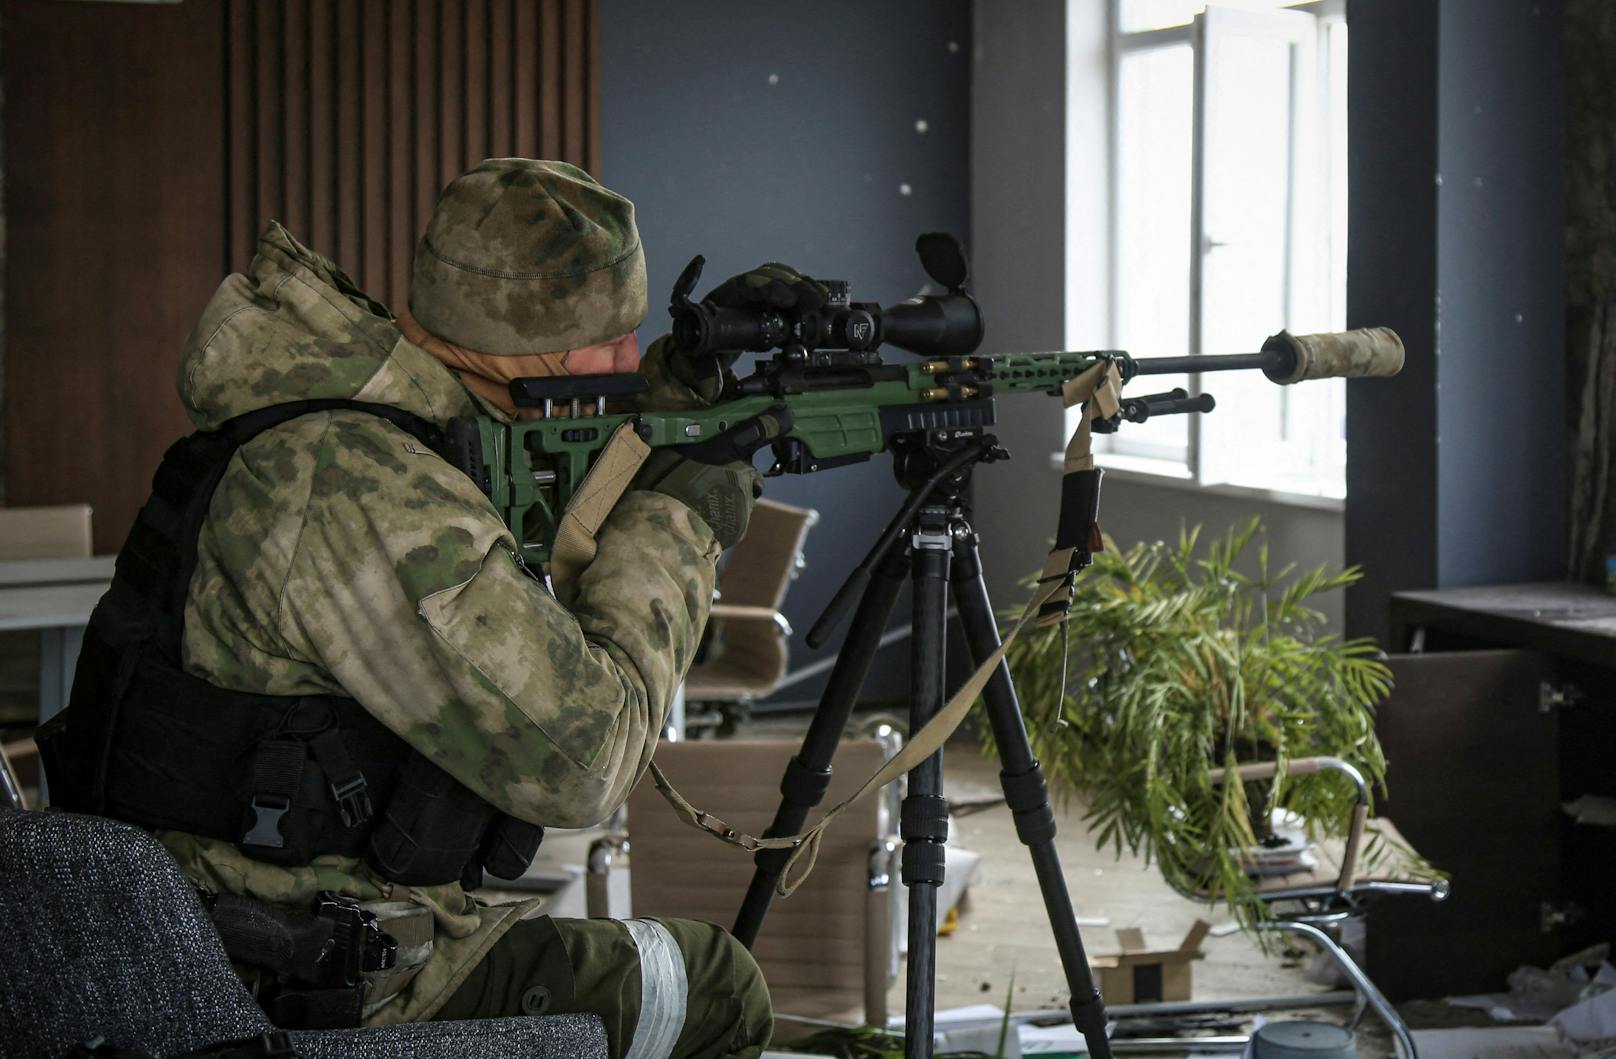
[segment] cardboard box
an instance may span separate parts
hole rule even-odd
[[[1100,989],[1108,1004],[1124,1004],[1190,1000],[1192,993],[1191,961],[1201,957],[1200,946],[1211,927],[1207,921],[1197,920],[1178,947],[1172,950],[1151,950],[1147,948],[1141,929],[1136,928],[1118,929],[1117,934],[1121,952],[1115,955],[1095,957],[1090,963],[1098,973]]]

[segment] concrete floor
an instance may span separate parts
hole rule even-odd
[[[1063,1007],[1069,998],[1026,852],[1016,838],[1008,809],[997,804],[954,820],[955,841],[983,856],[958,930],[938,943],[938,1007],[992,1000],[1002,1004],[1009,975],[1016,975],[1015,1008]],[[1156,871],[1138,858],[1097,850],[1082,820],[1082,806],[1075,800],[1058,809],[1061,827],[1056,842],[1079,918],[1108,920],[1108,925],[1083,927],[1084,944],[1091,956],[1117,952],[1115,930],[1139,927],[1152,947],[1175,948],[1198,917],[1222,923],[1218,910],[1186,900],[1169,889]],[[1303,979],[1301,970],[1262,954],[1251,939],[1235,934],[1204,940],[1205,958],[1194,966],[1195,999],[1307,993],[1322,988]],[[952,804],[968,804],[998,795],[997,760],[984,758],[974,745],[957,740],[945,753],[946,792]]]
[[[938,941],[938,1009],[981,1002],[1003,1004],[1014,973],[1013,1011],[1064,1008],[1070,998],[1026,852],[1016,838],[1008,808],[999,803],[954,820],[957,842],[983,856],[956,931]],[[1082,927],[1085,948],[1091,956],[1117,952],[1116,929],[1139,927],[1152,947],[1175,947],[1199,917],[1217,925],[1228,922],[1221,910],[1189,901],[1168,888],[1158,872],[1137,857],[1096,849],[1082,818],[1082,805],[1075,799],[1057,807],[1060,828],[1056,842],[1079,919],[1105,919],[1107,925]],[[1308,995],[1328,989],[1303,977],[1314,950],[1263,953],[1251,937],[1237,932],[1207,937],[1193,969],[1193,1000]],[[997,760],[984,758],[972,741],[957,739],[945,751],[945,789],[952,805],[969,805],[998,795]],[[1389,1038],[1369,1015],[1358,1032],[1361,1059],[1393,1054]],[[1339,1007],[1329,1010],[1286,1012],[1276,1017],[1314,1017],[1343,1022],[1351,1009]],[[901,977],[892,995],[893,1010],[902,1010],[903,984]]]
[[[937,943],[937,1009],[982,1003],[1004,1004],[1014,976],[1013,1012],[1064,1008],[1069,996],[1026,851],[1017,840],[1008,810],[998,801],[997,761],[984,758],[972,740],[961,736],[945,750],[946,793],[952,805],[967,809],[952,822],[956,843],[982,856],[955,929]],[[1056,842],[1080,919],[1105,919],[1106,925],[1085,925],[1081,933],[1090,956],[1116,952],[1116,929],[1137,927],[1153,946],[1175,947],[1198,917],[1218,925],[1228,922],[1221,910],[1194,903],[1169,890],[1156,871],[1139,858],[1096,849],[1082,820],[1082,806],[1074,800],[1056,807],[1061,827]],[[1193,969],[1195,1000],[1311,994],[1330,988],[1307,980],[1303,974],[1313,955],[1312,949],[1263,954],[1253,939],[1237,932],[1207,937]],[[1370,1013],[1358,1027],[1359,1055],[1365,1059],[1393,1055],[1388,1036]],[[589,835],[575,832],[548,838],[542,856],[581,864]],[[581,884],[556,896],[554,915],[582,914]],[[1351,1015],[1348,1007],[1279,1013],[1280,1018],[1313,1017],[1339,1022]],[[789,735],[793,721],[750,725],[747,735]],[[890,1011],[903,1011],[905,981],[902,969],[889,994]],[[613,879],[626,892],[622,872]]]

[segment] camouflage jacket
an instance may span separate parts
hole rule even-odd
[[[626,494],[598,533],[599,554],[579,578],[570,611],[516,565],[515,542],[491,505],[466,476],[385,420],[357,411],[308,414],[265,432],[239,449],[212,499],[187,603],[182,650],[185,669],[221,687],[278,695],[341,694],[352,697],[409,744],[500,810],[532,823],[566,827],[592,825],[622,802],[648,763],[672,696],[691,659],[710,606],[719,548],[703,521],[672,497],[638,490]],[[402,337],[383,309],[363,296],[341,272],[272,223],[248,272],[226,278],[187,341],[177,382],[189,415],[200,430],[260,407],[306,398],[348,398],[397,406],[438,422],[480,410],[450,371]],[[511,922],[534,910],[535,902],[487,907],[452,884],[420,888],[391,884],[351,857],[323,856],[307,867],[285,869],[249,859],[228,843],[172,832],[159,836],[192,878],[209,888],[306,906],[322,888],[369,900],[411,900],[435,915],[434,955],[402,995],[368,1016],[371,1024],[430,1018]]]

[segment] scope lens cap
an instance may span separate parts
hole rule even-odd
[[[950,233],[934,232],[923,234],[917,238],[916,249],[924,269],[930,278],[952,291],[964,287],[968,274],[968,264],[959,240]]]

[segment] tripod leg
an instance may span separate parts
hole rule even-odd
[[[1072,998],[1071,1009],[1076,1028],[1084,1035],[1091,1059],[1111,1059],[1103,1001],[1091,974],[1054,842],[1056,823],[1041,767],[1033,755],[1007,664],[1001,662],[984,690],[988,715],[1001,763],[1001,782],[1019,839],[1028,848]],[[987,659],[999,646],[1000,638],[982,575],[975,532],[971,531],[956,537],[952,578],[955,600],[973,660]]]
[[[905,1042],[905,1059],[929,1059],[933,1050],[935,958],[937,934],[937,889],[943,880],[949,807],[942,795],[943,760],[941,748],[909,772],[907,794],[902,804],[900,832],[904,841],[900,876],[909,888]],[[917,732],[942,706],[945,699],[945,636],[952,521],[948,507],[922,508],[911,552],[913,601],[912,677],[910,731]]]
[[[821,802],[831,780],[831,761],[879,648],[879,643],[910,565],[903,548],[896,548],[882,561],[860,602],[849,631],[797,754],[790,760],[781,782],[782,801],[765,835],[774,837],[801,833],[810,811]],[[755,856],[755,871],[731,932],[749,949],[755,942],[790,852],[786,850],[760,850]]]

